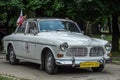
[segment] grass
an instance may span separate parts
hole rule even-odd
[[[14,79],[6,77],[7,76],[0,75],[0,80],[14,80]]]
[[[118,58],[113,60],[118,61],[120,62],[120,59]]]
[[[112,52],[112,57],[120,57],[120,52]]]
[[[105,38],[104,39],[108,41],[112,41],[112,36],[110,35],[105,35]],[[101,35],[94,35],[91,37],[100,38],[101,38]]]
[[[28,79],[20,78],[13,76],[9,74],[0,74],[0,80],[30,80]]]

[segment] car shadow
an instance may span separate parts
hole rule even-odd
[[[75,68],[67,66],[62,67],[64,66],[60,66],[58,69],[58,73],[56,74],[63,74],[67,73],[65,74],[70,73],[68,74],[73,73],[71,74],[76,73],[89,73],[93,72],[89,69],[85,69]],[[39,69],[40,67],[40,65],[35,63],[27,62],[21,62],[20,61],[19,66],[29,67],[27,68],[35,69]]]
[[[35,63],[27,62],[21,62],[17,65],[27,67],[34,69],[39,69],[40,67],[40,65]]]
[[[69,74],[67,73],[71,74],[75,73],[76,74],[82,73],[80,74],[87,74],[85,73],[90,74],[100,74],[98,73],[107,74],[111,74],[111,73],[105,70],[102,71],[104,72],[94,72],[89,68],[80,68],[66,67],[60,67],[58,72],[60,72],[57,74]]]

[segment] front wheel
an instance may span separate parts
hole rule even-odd
[[[49,49],[46,54],[45,61],[45,69],[47,73],[51,74],[55,74],[57,72],[58,68],[56,64],[55,65],[55,60],[51,51]]]
[[[11,64],[13,65],[18,64],[19,60],[15,58],[17,57],[16,56],[12,45],[11,44],[8,48],[9,58],[10,65]]]
[[[97,72],[102,72],[104,68],[104,65],[100,65],[99,67],[92,68],[91,67],[92,71]]]

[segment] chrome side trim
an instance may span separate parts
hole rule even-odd
[[[6,41],[10,41],[23,42],[27,42],[37,44],[43,45],[47,45],[55,47],[57,47],[57,45],[44,43],[37,42],[33,41],[29,41],[19,40],[3,40]]]

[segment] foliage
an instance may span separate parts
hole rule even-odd
[[[78,22],[81,22],[81,24],[88,21],[92,22],[92,25],[95,22],[100,22],[102,24],[107,23],[107,17],[111,15],[115,18],[115,20],[119,17],[120,11],[120,5],[119,7],[120,0],[101,0],[0,0],[0,17],[4,23],[5,27],[6,25],[6,29],[8,33],[8,34],[12,32],[11,28],[12,26],[13,30],[16,24],[16,21],[19,15],[21,9],[23,10],[24,14],[26,14],[30,17],[34,15],[34,16],[39,17],[57,17],[64,18],[69,17],[69,18],[74,20]],[[118,41],[118,38],[119,37],[115,36],[116,34],[118,35],[119,30],[117,25],[116,26],[112,26],[114,36],[113,34],[113,37],[114,39]],[[118,22],[117,21],[113,21],[112,25],[113,24]],[[113,41],[114,44],[115,46],[115,44]],[[116,47],[118,47],[117,45]],[[32,14],[33,13],[35,14]],[[116,30],[118,31],[115,31]]]
[[[1,15],[0,16],[2,16],[3,21],[6,22],[8,17],[15,17],[17,12],[19,9],[23,9],[24,7],[24,6],[21,2],[21,0],[0,0],[0,8],[1,12],[0,13]],[[11,16],[8,16],[9,15]],[[5,19],[5,20],[4,21],[4,19]]]
[[[97,0],[76,0],[76,2],[78,10],[81,14],[81,16],[79,16],[83,19],[90,20],[88,21],[93,21],[97,18],[102,17],[100,16],[104,15],[103,10],[104,12],[104,5],[102,5],[101,1]]]

